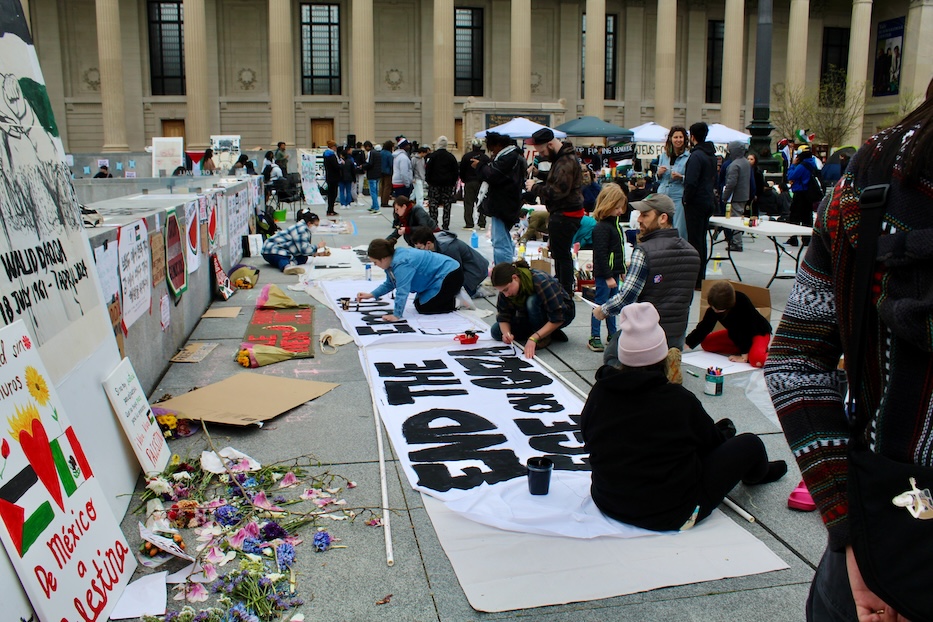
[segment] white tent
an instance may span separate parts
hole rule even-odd
[[[716,143],[726,144],[733,141],[738,141],[746,143],[750,141],[751,135],[737,130],[732,129],[724,125],[716,123],[709,126],[709,132],[706,140]]]
[[[668,129],[654,122],[648,122],[630,129],[634,134],[634,142],[662,143],[666,142],[669,131]]]
[[[537,130],[548,127],[522,117],[516,117],[504,124],[478,132],[474,135],[478,138],[485,138],[487,131],[492,131],[515,138],[530,138]],[[567,133],[551,128],[556,138],[565,138]]]

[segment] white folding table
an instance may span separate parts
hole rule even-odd
[[[743,281],[733,259],[728,238],[720,241],[715,241],[715,232],[717,228],[733,230],[766,237],[774,244],[776,256],[774,272],[766,287],[770,287],[771,283],[776,279],[790,279],[795,277],[801,255],[805,247],[802,239],[798,240],[800,244],[795,254],[787,250],[785,243],[778,242],[778,238],[786,238],[796,236],[803,238],[812,237],[812,228],[799,225],[771,220],[759,221],[758,225],[753,227],[744,224],[744,218],[735,216],[730,218],[722,217],[711,217],[709,223],[710,246],[708,259],[712,260],[715,246],[725,242],[727,250],[727,257],[718,259],[727,259],[735,272],[738,280]],[[790,275],[779,274],[781,259],[784,254],[795,261],[795,275]]]

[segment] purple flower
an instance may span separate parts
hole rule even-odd
[[[261,531],[263,536],[266,540],[272,540],[284,538],[288,535],[287,531],[274,521],[269,521],[264,524]]]
[[[320,552],[326,551],[330,547],[331,541],[331,535],[326,531],[320,531],[314,534],[312,545],[315,551]]]
[[[214,517],[220,525],[227,527],[233,526],[239,523],[242,519],[241,515],[234,506],[225,505],[214,509]]]
[[[264,547],[264,542],[258,538],[246,538],[243,543],[241,550],[245,553],[249,553],[259,555],[261,555]]]
[[[295,560],[295,550],[294,546],[288,543],[282,543],[276,549],[276,555],[278,562],[279,569],[284,571],[292,566]]]

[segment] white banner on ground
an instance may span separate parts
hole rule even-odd
[[[471,345],[396,347],[387,345],[366,347],[363,365],[373,387],[377,407],[412,487],[445,501],[458,499],[483,486],[485,495],[493,492],[497,485],[526,475],[527,458],[547,455],[554,463],[556,471],[589,471],[578,424],[583,402],[544,370],[537,362],[520,357],[514,347],[491,341]]]
[[[382,298],[364,300],[357,305],[354,298],[358,292],[370,292],[379,285],[379,281],[330,281],[319,283],[345,328],[359,346],[367,346],[379,343],[420,341],[453,342],[453,338],[467,330],[480,332],[480,340],[488,339],[488,325],[459,312],[434,315],[421,315],[414,308],[413,297],[407,302],[403,318],[398,322],[386,322],[381,319],[383,315],[393,313],[394,301],[390,293]],[[336,301],[343,296],[353,300],[348,311],[342,311]]]

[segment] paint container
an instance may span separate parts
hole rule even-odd
[[[724,376],[707,373],[706,376],[704,388],[704,394],[712,396],[722,396],[723,392],[723,384]]]
[[[547,495],[549,490],[549,484],[553,468],[553,463],[549,458],[543,457],[532,457],[527,461],[529,493],[533,495]]]
[[[364,266],[365,274],[365,278],[368,282],[372,280],[372,268],[370,263],[365,263]]]
[[[345,311],[349,310],[350,304],[350,298],[348,297],[342,297],[337,299],[341,307],[341,309]]]

